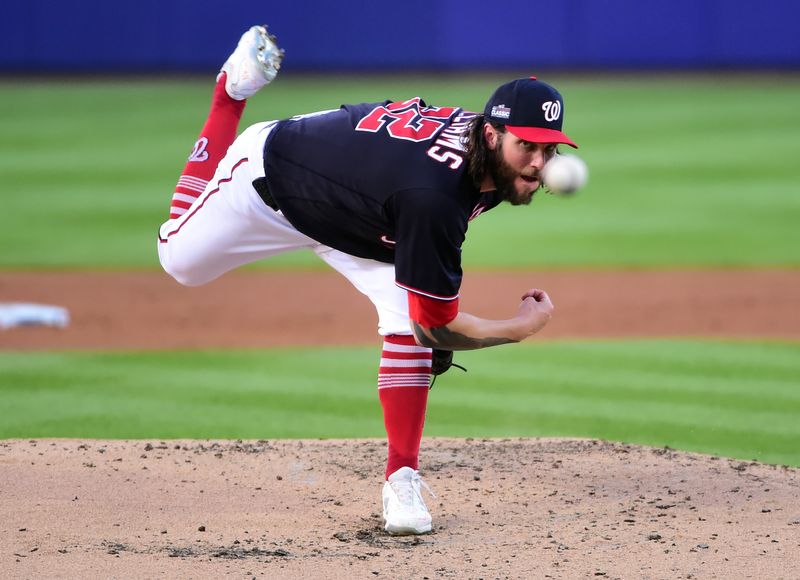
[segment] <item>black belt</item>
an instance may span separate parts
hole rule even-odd
[[[253,181],[252,184],[254,188],[266,205],[275,211],[280,211],[277,203],[269,190],[265,177],[260,177]]]

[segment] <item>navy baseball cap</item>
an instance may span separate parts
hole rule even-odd
[[[562,143],[578,149],[576,144],[561,131],[564,111],[563,99],[557,89],[533,77],[514,80],[499,87],[486,103],[484,113],[486,120],[503,124],[510,133],[523,140],[536,143]]]

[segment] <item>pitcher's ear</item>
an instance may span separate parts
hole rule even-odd
[[[485,123],[483,129],[483,133],[487,148],[491,150],[495,150],[497,146],[497,143],[500,137],[500,132],[496,129],[489,123]]]

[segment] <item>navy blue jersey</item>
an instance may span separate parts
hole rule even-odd
[[[401,287],[434,298],[449,300],[457,297],[461,281],[461,248],[470,218],[495,206],[499,201],[493,191],[482,195],[468,175],[462,136],[474,114],[455,108],[428,107],[418,97],[407,101],[344,105],[339,109],[280,121],[265,143],[265,172],[269,191],[286,217],[296,229],[317,241],[351,255],[395,264],[396,281]]]

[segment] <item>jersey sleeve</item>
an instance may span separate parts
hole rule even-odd
[[[459,309],[459,298],[447,301],[434,299],[417,293],[408,292],[408,301],[409,317],[417,323],[426,328],[435,328],[444,326],[450,322],[457,316]]]
[[[399,192],[394,196],[395,232],[395,262],[396,284],[410,292],[435,300],[448,302],[457,300],[462,279],[461,256],[461,247],[465,238],[468,216],[464,216],[464,209],[453,199],[433,189],[415,189]]]

